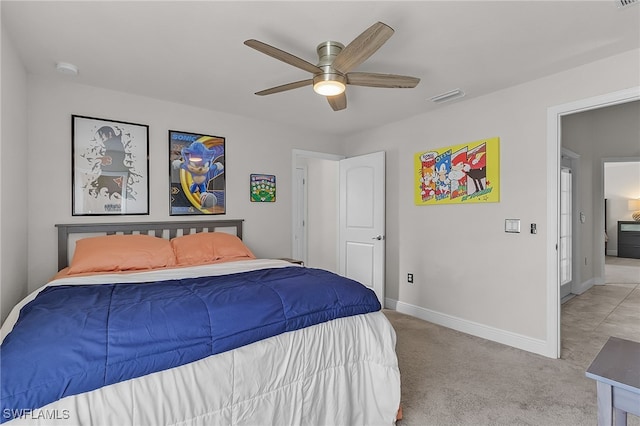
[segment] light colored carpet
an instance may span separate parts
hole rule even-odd
[[[403,419],[397,424],[401,426],[455,425],[594,425],[596,421],[596,404],[595,381],[586,378],[584,368],[562,360],[554,360],[438,326],[394,311],[385,311],[397,332],[397,350],[402,378],[402,397]]]
[[[402,378],[402,394],[403,420],[398,422],[398,426],[461,425],[529,425],[550,426],[597,425],[596,382],[585,376],[585,371],[611,334],[640,342],[640,279],[630,284],[596,286],[562,305],[562,358],[556,360],[537,355],[459,332],[390,310],[384,310],[397,332],[397,352]],[[640,417],[628,415],[628,426],[640,426]]]

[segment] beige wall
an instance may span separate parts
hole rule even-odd
[[[548,251],[557,241],[547,241],[547,205],[548,189],[547,166],[547,110],[551,107],[640,85],[639,51],[632,51],[568,71],[477,98],[443,105],[433,112],[416,116],[395,124],[369,130],[349,138],[347,156],[380,150],[387,150],[387,296],[398,308],[422,317],[477,332],[522,347],[543,347],[547,338],[546,256]],[[494,136],[501,138],[501,198],[499,203],[466,205],[415,206],[413,202],[413,154],[427,149],[473,141]],[[506,218],[521,218],[523,233],[506,235],[503,224]],[[537,223],[538,232],[535,236],[527,232],[531,223]],[[405,282],[408,271],[414,274],[415,284]]]

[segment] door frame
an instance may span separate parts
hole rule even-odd
[[[307,244],[308,238],[308,193],[306,184],[308,180],[308,167],[306,163],[302,165],[297,165],[293,169],[292,180],[294,184],[292,190],[292,199],[300,200],[292,204],[293,208],[292,217],[292,252],[291,257],[295,259],[300,260],[306,265],[308,262],[308,248]],[[302,223],[300,235],[296,235],[300,231],[299,224]],[[297,172],[302,169],[302,176]],[[298,190],[299,185],[302,189]]]
[[[601,211],[604,211],[605,206],[604,205],[605,181],[605,165],[608,163],[633,162],[640,162],[640,157],[634,156],[632,157],[605,157],[601,159],[600,164],[601,174],[602,178],[601,182],[602,192],[602,197],[603,203],[601,207]],[[602,257],[602,270],[604,271],[605,265],[604,267],[606,253]],[[601,285],[607,284],[604,275],[602,281],[595,283]],[[606,224],[603,217],[602,227],[605,229]]]
[[[295,225],[298,213],[297,207],[302,204],[303,217],[306,218],[307,214],[307,206],[305,202],[306,197],[307,185],[304,185],[304,194],[300,200],[296,190],[297,181],[296,180],[296,169],[299,160],[310,158],[334,161],[339,161],[347,157],[343,155],[326,153],[297,149],[292,149],[291,174],[291,192],[292,196],[291,201],[292,216],[291,225],[291,236],[292,258],[299,254],[293,251],[296,246],[295,238],[296,236],[296,227]],[[302,252],[307,253],[308,244],[306,230],[302,236],[304,248]],[[337,251],[338,247],[336,247],[336,257],[338,256]]]
[[[561,342],[559,267],[558,251],[559,237],[559,190],[561,147],[561,122],[563,116],[625,103],[640,100],[640,86],[631,88],[551,107],[547,109],[547,223],[547,280],[547,323],[546,356],[554,358],[560,358]],[[594,236],[596,244],[601,244],[604,248],[604,232],[599,232]],[[596,200],[603,197],[604,191],[602,181],[596,190]],[[601,230],[604,225],[604,218],[600,217],[598,225]],[[604,255],[601,262],[604,264]]]

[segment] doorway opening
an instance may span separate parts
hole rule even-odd
[[[604,158],[602,162],[604,182],[604,197],[606,201],[604,214],[605,218],[604,227],[606,238],[605,254],[614,263],[619,263],[612,257],[619,257],[618,232],[618,222],[633,221],[632,214],[635,208],[630,201],[640,199],[640,157],[625,157],[623,158]]]
[[[303,261],[305,265],[324,269],[338,273],[338,232],[339,200],[338,196],[339,162],[345,156],[295,149],[292,154],[292,257]]]
[[[355,280],[372,289],[384,306],[385,276],[385,232],[385,155],[383,151],[345,158],[341,156],[306,151],[294,150],[292,161],[292,256],[304,262],[307,266],[325,269]]]
[[[560,176],[562,152],[561,122],[563,117],[572,114],[640,100],[640,86],[628,89],[549,108],[547,117],[548,127],[548,151],[547,162],[549,175],[548,186],[547,213],[548,222],[547,239],[547,296],[547,330],[546,351],[548,356],[560,359],[561,341],[561,318],[560,253],[559,249],[560,241]],[[604,226],[604,214],[594,214],[598,208],[600,212],[604,212],[604,198],[602,182],[593,189],[594,204],[594,210],[590,212],[593,219],[593,229],[603,230]],[[593,233],[593,247],[604,247],[605,234],[601,231]],[[601,260],[595,269],[604,272],[604,250],[600,250]]]

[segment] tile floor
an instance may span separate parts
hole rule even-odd
[[[608,256],[605,259],[605,285],[597,285],[563,304],[561,311],[561,358],[574,363],[578,366],[586,369],[610,336],[617,337],[640,342],[640,259],[626,259]]]

